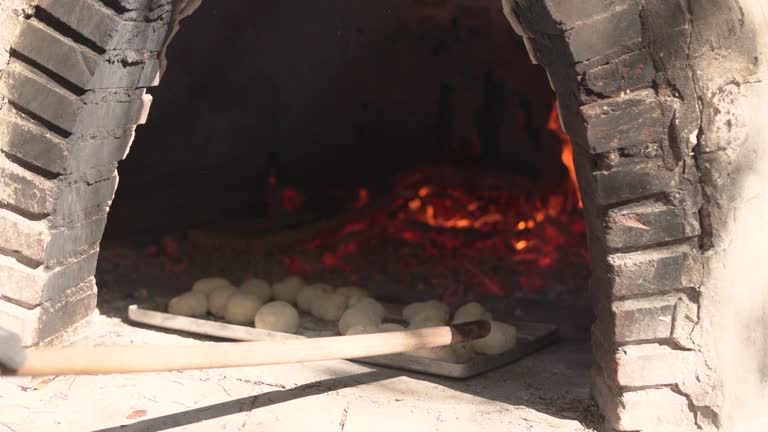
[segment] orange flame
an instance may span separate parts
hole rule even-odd
[[[564,165],[568,170],[570,177],[572,186],[578,200],[578,207],[582,209],[582,202],[578,185],[573,159],[573,145],[569,137],[562,128],[559,117],[557,101],[556,100],[547,123],[547,129],[548,129],[556,133],[562,141],[561,160]]]

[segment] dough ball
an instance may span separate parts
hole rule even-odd
[[[413,303],[405,307],[402,314],[404,319],[410,323],[421,321],[438,322],[442,324],[447,323],[450,317],[450,310],[448,306],[436,300],[428,300],[430,301]]]
[[[335,293],[346,297],[350,300],[354,298],[363,297],[369,297],[368,291],[359,287],[355,286],[344,286],[336,289]]]
[[[349,329],[345,334],[350,336],[352,335],[356,335],[376,333],[378,328],[375,326],[358,325]]]
[[[406,330],[404,329],[406,328],[401,325],[393,323],[383,323],[385,324],[380,324],[378,328],[378,332],[390,332],[401,331]]]
[[[168,305],[168,312],[177,315],[193,317],[200,317],[206,315],[208,308],[208,300],[206,295],[202,292],[189,291],[171,299]]]
[[[299,291],[303,288],[305,284],[303,278],[296,276],[290,276],[274,284],[272,288],[273,294],[275,299],[289,303],[296,304]]]
[[[212,291],[208,297],[208,305],[210,313],[215,316],[221,318],[225,316],[227,305],[230,297],[238,292],[237,289],[231,286],[221,286]]]
[[[289,303],[282,301],[273,301],[262,306],[255,315],[254,324],[256,328],[286,333],[296,333],[299,328],[299,315],[297,310]]]
[[[480,320],[492,320],[492,314],[486,310],[484,306],[476,302],[471,302],[460,307],[455,313],[452,323],[459,323]]]
[[[192,286],[191,290],[195,292],[200,292],[209,295],[217,288],[222,287],[234,287],[227,279],[218,277],[210,277],[208,278],[203,278],[196,281]]]
[[[229,323],[243,325],[252,323],[257,312],[262,306],[264,304],[260,297],[254,294],[246,294],[236,293],[229,297],[225,311],[224,319]]]
[[[490,355],[500,354],[511,349],[516,345],[517,337],[517,331],[514,326],[504,323],[496,321],[491,321],[491,327],[490,334],[486,337],[481,339],[475,340],[471,342],[472,348],[477,352]]]
[[[417,320],[409,323],[408,329],[414,330],[417,329],[436,327],[444,326],[446,324],[441,322],[426,320]]]
[[[307,285],[301,288],[297,296],[297,305],[299,310],[310,313],[312,304],[319,294],[329,294],[334,292],[334,288],[326,284],[319,283],[317,284]]]
[[[329,321],[335,321],[339,320],[346,309],[347,303],[347,297],[335,293],[327,294],[321,294],[317,295],[311,306],[311,314],[318,318]]]
[[[406,353],[413,356],[431,359],[441,361],[453,363],[458,363],[456,352],[452,348],[451,346],[446,346],[442,347],[438,347],[430,348],[414,351]]]
[[[272,289],[270,283],[262,279],[251,278],[246,280],[240,285],[239,290],[243,293],[252,294],[258,296],[262,303],[266,303],[272,299]]]
[[[385,310],[383,306],[377,301],[369,297],[363,297],[361,298],[356,298],[356,301],[349,307],[350,311],[351,309],[363,311],[371,316],[376,318],[380,322],[384,317]]]
[[[366,308],[352,308],[345,311],[342,315],[339,320],[338,326],[340,334],[344,335],[348,332],[350,328],[357,326],[365,326],[373,328],[377,328],[381,322],[382,316],[380,315],[371,314]]]

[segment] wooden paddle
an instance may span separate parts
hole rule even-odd
[[[186,345],[128,345],[122,346],[33,348],[27,351],[27,359],[23,367],[15,371],[1,370],[0,375],[32,376],[109,374],[255,366],[343,359],[353,359],[399,353],[466,342],[485,337],[490,333],[490,323],[486,321],[475,321],[453,325],[394,332],[360,335],[286,340],[272,340],[255,342],[205,343]]]

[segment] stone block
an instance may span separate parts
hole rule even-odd
[[[604,221],[604,232],[606,244],[609,250],[619,250],[634,249],[697,236],[701,232],[697,207],[675,206],[655,201],[636,204],[610,210]]]
[[[53,299],[61,298],[64,292],[78,285],[95,273],[98,249],[96,248],[73,261],[55,269],[46,269],[42,267],[32,268],[26,266],[7,256],[0,256],[0,295],[9,299],[30,309]]]
[[[652,86],[655,75],[655,70],[649,54],[645,50],[622,57],[610,63],[588,71],[584,75],[584,86],[592,92],[603,96],[616,97],[626,93],[649,88]],[[655,113],[645,113],[653,117]],[[657,130],[661,123],[656,123]],[[610,138],[607,142],[613,142]]]
[[[592,19],[577,24],[564,34],[569,44],[574,62],[582,62],[602,55],[608,52],[642,39],[642,33],[639,8],[637,2],[628,2],[607,12],[596,14]]]
[[[689,245],[677,245],[636,252],[613,254],[608,257],[608,270],[611,286],[611,293],[614,298],[620,298],[655,294],[688,288],[697,288],[702,283],[703,273],[703,266],[700,255]]]
[[[581,114],[586,127],[587,138],[589,145],[588,150],[592,153],[601,153],[618,149],[659,142],[665,133],[662,108],[653,90],[641,90],[627,95],[586,105],[581,108]]]
[[[0,299],[0,320],[5,328],[20,335],[24,346],[33,346],[53,337],[76,324],[89,317],[95,310],[97,297],[95,279],[90,277],[78,285],[64,292],[58,297],[39,305],[32,309],[27,309]]]

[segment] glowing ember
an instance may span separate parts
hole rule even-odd
[[[282,259],[288,271],[320,280],[332,278],[350,283],[402,287],[410,292],[425,290],[449,303],[463,301],[479,293],[496,296],[511,295],[528,295],[568,284],[582,286],[586,278],[587,260],[585,233],[572,158],[573,150],[570,141],[560,128],[557,111],[553,110],[547,126],[561,138],[562,161],[568,169],[568,174],[536,184],[509,173],[493,173],[483,169],[462,168],[447,163],[423,167],[401,176],[395,184],[395,191],[388,205],[341,228],[305,243],[292,255]],[[360,188],[350,201],[351,207],[362,210],[371,201],[370,190]]]
[[[358,196],[357,200],[353,205],[354,207],[359,208],[365,206],[369,201],[369,192],[367,188],[359,188],[358,191]]]
[[[285,187],[280,190],[280,204],[282,209],[287,212],[294,212],[298,210],[301,206],[303,199],[300,193],[296,189],[289,187]]]

